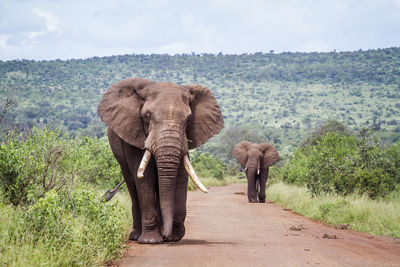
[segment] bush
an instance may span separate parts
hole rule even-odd
[[[206,152],[194,157],[191,160],[192,165],[198,175],[205,177],[212,177],[218,179],[223,179],[225,174],[226,168],[225,163],[224,165],[220,159],[214,158],[207,152]]]
[[[307,156],[307,171],[305,176],[307,188],[308,188],[313,196],[319,195],[321,193],[331,192],[335,190],[334,182],[343,177],[343,174],[348,174],[348,168],[352,166],[352,160],[357,157],[355,148],[356,148],[356,138],[333,133],[327,133],[318,140],[316,146],[310,147]]]
[[[362,194],[367,194],[370,198],[383,197],[385,196],[394,190],[395,186],[394,180],[386,173],[380,168],[378,168],[371,170],[361,169],[357,171],[354,175],[354,180],[358,182],[355,186],[357,191]]]
[[[297,149],[293,154],[291,157],[282,168],[281,173],[282,180],[290,184],[303,185],[306,183],[306,178],[308,171],[308,158],[303,149]]]
[[[106,203],[98,201],[98,196],[91,190],[84,187],[77,187],[69,195],[52,190],[30,207],[18,207],[10,210],[6,204],[3,208],[0,204],[0,212],[6,215],[1,219],[0,234],[0,265],[16,264],[16,261],[26,262],[22,265],[36,266],[44,264],[44,258],[53,266],[92,266],[116,255],[123,243],[128,220],[127,221],[129,211],[116,201]],[[40,256],[35,259],[31,259],[32,251]],[[18,260],[13,256],[17,255]],[[39,251],[35,249],[39,246]]]
[[[86,183],[99,184],[107,186],[112,186],[118,183],[121,179],[120,169],[107,143],[101,141],[95,138],[80,136],[71,138],[64,133],[59,129],[53,130],[47,127],[42,129],[34,128],[27,136],[10,134],[0,146],[0,185],[4,190],[6,200],[15,205],[26,203],[34,203],[46,193],[51,190],[60,191],[66,191],[71,189],[76,183]]]
[[[385,160],[384,162],[381,162],[382,166],[390,176],[395,178],[395,182],[400,185],[400,141],[399,141],[392,146],[384,151],[383,156]]]
[[[74,153],[71,141],[67,140],[61,131],[53,131],[47,128],[42,129],[34,128],[28,136],[17,135],[13,134],[9,135],[3,144],[1,144],[0,155],[0,174],[6,197],[10,202],[16,205],[22,203],[34,202],[48,191],[52,189],[59,190],[63,187],[70,184],[74,177],[69,176],[74,165],[70,163]]]
[[[51,243],[58,246],[62,244],[63,241],[71,239],[71,232],[68,223],[70,219],[60,196],[55,191],[51,191],[46,194],[46,197],[39,199],[34,205],[30,206],[26,214],[26,219],[29,223],[28,228],[35,238],[34,241],[36,242],[40,239],[45,239],[47,243]]]
[[[313,142],[305,146],[298,148],[288,162],[282,167],[281,176],[283,181],[299,185],[306,185],[308,189],[313,196],[317,196],[323,193],[333,192],[344,195],[356,192],[360,194],[366,194],[371,198],[384,197],[396,188],[396,183],[398,184],[400,165],[400,144],[395,144],[390,148],[383,150],[379,142],[369,130],[362,130],[358,139],[354,136],[345,135],[331,132],[316,137]]]

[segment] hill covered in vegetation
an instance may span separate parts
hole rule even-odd
[[[16,126],[22,130],[47,124],[57,126],[61,124],[70,131],[80,131],[99,137],[105,134],[105,128],[96,114],[96,109],[102,95],[111,84],[123,78],[138,77],[159,81],[169,81],[177,83],[199,83],[207,86],[214,92],[225,119],[225,129],[221,135],[238,127],[247,129],[260,139],[274,143],[283,155],[290,153],[313,128],[329,119],[335,119],[356,130],[366,127],[374,127],[390,143],[400,136],[400,47],[366,51],[318,53],[263,53],[232,55],[217,54],[143,55],[128,55],[83,59],[44,61],[18,60],[10,61],[0,61],[0,120],[2,129]],[[217,146],[212,141],[208,147]]]

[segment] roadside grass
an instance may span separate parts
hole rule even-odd
[[[130,200],[127,192],[118,194],[110,203],[96,203],[101,191],[94,193],[95,199],[90,199],[91,193],[77,196],[78,201],[82,200],[82,206],[77,205],[72,209],[58,203],[54,204],[53,200],[57,198],[56,194],[46,197],[37,205],[29,207],[7,205],[0,202],[0,266],[93,266],[100,265],[107,260],[116,259],[120,256],[131,227]]]
[[[305,187],[301,187],[293,185],[288,185],[281,182],[277,182],[269,185],[267,189],[267,199],[283,207],[291,209],[307,217],[321,221],[331,225],[348,224],[350,229],[375,235],[380,235],[400,238],[400,193],[397,191],[388,196],[384,199],[373,200],[367,197],[354,194],[346,196],[341,196],[333,194],[322,195],[316,198],[312,198]]]
[[[201,182],[206,186],[223,186],[235,183],[247,183],[247,179],[246,178],[239,175],[234,176],[230,175],[226,175],[223,179],[218,179],[211,177],[200,177]],[[189,177],[188,190],[189,191],[196,190],[197,188],[194,184],[192,180]]]

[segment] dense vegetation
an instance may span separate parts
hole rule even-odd
[[[161,81],[170,81],[178,83],[202,83],[212,90],[221,106],[225,120],[226,129],[235,126],[250,128],[257,132],[263,140],[269,140],[275,144],[282,155],[288,155],[313,127],[330,118],[334,118],[355,129],[373,126],[390,143],[400,134],[400,84],[400,47],[367,51],[319,53],[262,53],[235,55],[211,54],[151,55],[129,55],[73,60],[38,61],[22,60],[0,62],[0,93],[2,110],[8,109],[4,116],[0,114],[0,120],[9,125],[16,125],[21,129],[47,124],[58,125],[63,122],[64,128],[73,131],[80,129],[93,136],[101,137],[104,133],[104,127],[96,113],[96,107],[102,94],[112,83],[127,77],[138,77]]]
[[[306,185],[312,196],[317,196],[323,193],[328,193],[332,192],[342,195],[347,195],[352,193],[365,194],[371,198],[384,197],[400,186],[400,141],[389,147],[383,147],[380,143],[378,138],[370,131],[363,129],[357,137],[351,134],[338,133],[328,129],[328,132],[322,132],[310,139],[297,149],[282,168],[281,172],[282,180],[287,183],[291,183],[299,185]]]
[[[0,266],[40,266],[44,265],[55,266],[91,266],[113,257],[118,253],[126,237],[130,214],[128,206],[118,201],[103,203],[99,201],[100,195],[105,189],[118,183],[121,178],[119,168],[107,144],[97,139],[82,136],[70,137],[58,130],[52,130],[48,128],[40,129],[34,127],[28,135],[10,133],[0,145]]]

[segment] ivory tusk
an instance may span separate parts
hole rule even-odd
[[[260,169],[257,170],[257,175],[261,174],[260,173]]]
[[[141,162],[138,169],[137,173],[137,177],[140,179],[144,177],[144,172],[148,164],[151,157],[151,153],[146,149],[145,153],[144,154]]]
[[[244,170],[245,173],[247,170],[247,165]]]
[[[185,155],[184,158],[184,166],[187,172],[195,184],[202,192],[207,193],[208,193],[208,191],[207,189],[201,182],[194,170],[187,155]]]

